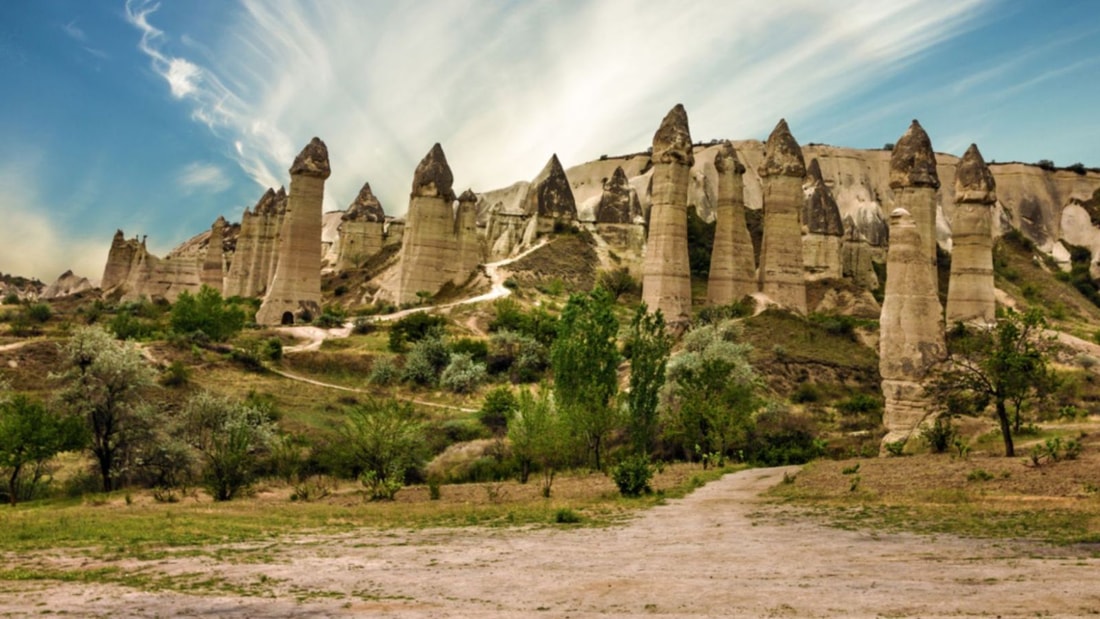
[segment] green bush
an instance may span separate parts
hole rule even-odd
[[[611,469],[611,475],[622,496],[629,497],[636,497],[651,492],[650,481],[655,471],[646,455],[636,454],[625,457]]]
[[[485,340],[466,338],[461,338],[450,342],[450,350],[452,354],[467,354],[476,362],[481,363],[485,363],[488,353],[488,345]]]
[[[431,334],[441,332],[447,323],[446,317],[422,311],[418,311],[408,315],[394,322],[390,329],[389,347],[392,352],[404,352],[409,344],[414,344],[426,338]]]
[[[31,320],[40,323],[47,323],[53,315],[52,310],[48,304],[44,303],[36,303],[29,305],[26,309],[26,315]]]
[[[478,413],[478,421],[497,435],[506,434],[509,420],[514,414],[518,407],[518,401],[511,389],[505,386],[500,386],[493,389],[486,394],[485,399]]]
[[[238,305],[225,303],[220,292],[204,284],[199,292],[193,295],[186,291],[180,294],[171,310],[170,323],[173,332],[180,335],[188,335],[199,331],[215,342],[224,342],[242,330],[246,319],[245,312]]]
[[[449,363],[440,376],[440,385],[444,388],[455,393],[469,393],[486,380],[487,374],[485,364],[474,361],[471,355],[464,353],[453,353]]]
[[[921,429],[920,435],[933,453],[945,453],[952,447],[958,434],[957,430],[952,423],[949,415],[939,415],[932,424]]]
[[[394,384],[401,375],[401,371],[391,357],[377,357],[372,360],[371,370],[368,375],[368,382],[374,385],[385,386]]]
[[[767,466],[777,466],[791,464],[802,464],[820,456],[824,453],[824,443],[818,440],[811,419],[793,414],[782,408],[774,408],[761,413],[756,420],[755,427],[750,430],[749,446],[746,455],[750,461]]]
[[[401,376],[402,381],[424,386],[431,386],[436,384],[440,373],[450,363],[450,355],[445,344],[440,337],[427,337],[416,342],[406,357]]]

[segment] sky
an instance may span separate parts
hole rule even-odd
[[[292,159],[315,135],[327,142],[333,173],[326,185],[325,210],[344,209],[368,181],[391,216],[405,213],[415,165],[439,141],[455,175],[455,191],[494,189],[536,176],[554,152],[567,167],[601,156],[645,150],[665,113],[678,102],[686,107],[693,139],[763,139],[783,116],[799,141],[872,149],[897,140],[914,117],[921,120],[937,151],[960,155],[974,141],[988,160],[1100,164],[1100,2],[1093,0],[405,0],[6,0],[0,35],[0,271],[52,281],[67,268],[98,282],[114,231],[147,236],[149,249],[159,255],[210,226],[219,215],[236,222],[269,186],[288,184]]]

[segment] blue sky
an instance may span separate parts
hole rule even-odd
[[[68,268],[98,281],[114,229],[149,235],[149,247],[159,255],[206,227],[220,214],[235,222],[269,185],[288,183],[287,169],[298,150],[316,134],[329,145],[333,172],[326,189],[326,209],[344,208],[368,180],[390,215],[405,212],[415,163],[437,142],[443,143],[459,189],[487,190],[535,176],[554,151],[567,167],[606,154],[643,150],[666,111],[679,101],[687,108],[694,138],[764,139],[780,117],[786,117],[798,141],[873,148],[894,140],[919,117],[938,151],[960,154],[975,141],[987,159],[1100,164],[1100,2],[1092,0],[781,0],[746,2],[723,0],[372,1],[212,0],[8,0],[0,27],[0,218],[0,271],[51,280]]]

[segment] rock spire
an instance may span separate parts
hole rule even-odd
[[[913,120],[909,128],[897,141],[891,153],[890,164],[890,187],[894,190],[896,207],[905,209],[911,214],[915,221],[922,240],[922,252],[934,269],[936,261],[936,221],[937,201],[936,192],[940,185],[936,164],[936,159],[929,136],[917,120]]]
[[[746,225],[742,175],[746,170],[739,159],[733,145],[726,140],[719,148],[713,163],[717,172],[716,225],[708,282],[707,303],[713,305],[727,305],[757,291],[755,264],[752,242]]]
[[[762,291],[777,303],[801,314],[806,314],[807,307],[800,218],[804,199],[802,184],[806,168],[801,148],[791,133],[785,120],[781,119],[767,139],[764,160],[758,171],[762,181],[764,219],[759,274]]]
[[[553,154],[540,174],[535,178],[527,195],[524,211],[528,214],[539,218],[540,233],[551,230],[555,222],[575,222],[577,218],[577,209],[574,195],[568,179],[557,155]]]
[[[438,198],[449,203],[455,201],[455,195],[453,191],[453,175],[440,144],[436,143],[418,165],[414,173],[411,197]]]
[[[356,198],[342,216],[339,226],[336,252],[336,270],[341,271],[359,268],[371,257],[382,250],[385,240],[384,226],[385,215],[381,202],[373,195],[369,182],[364,184]]]
[[[690,181],[690,172],[694,159],[687,115],[682,105],[677,104],[665,117],[653,138],[652,157],[653,164],[652,187],[652,199],[647,243],[643,269],[643,300],[651,312],[661,311],[667,323],[674,328],[685,328],[691,317],[691,289],[687,242],[687,193]]]
[[[636,193],[630,185],[628,177],[621,166],[617,166],[609,180],[603,184],[603,192],[596,210],[596,223],[629,224],[642,215],[641,207]]]
[[[223,216],[219,216],[211,227],[210,237],[205,250],[200,277],[201,283],[215,289],[220,293],[223,292],[225,273],[224,233],[227,223]]]
[[[385,212],[378,198],[374,195],[370,186],[369,182],[365,182],[360,190],[356,198],[348,208],[342,218],[343,221],[364,221],[382,223],[385,219]]]
[[[958,164],[955,182],[955,212],[952,224],[953,251],[945,316],[947,324],[975,321],[983,323],[995,322],[995,301],[992,253],[992,208],[996,202],[995,181],[977,146],[972,144]]]
[[[807,183],[802,214],[802,222],[805,233],[802,238],[804,267],[808,279],[815,280],[841,277],[843,270],[841,251],[842,239],[845,231],[838,206],[830,189],[824,179],[819,162],[816,158],[810,161],[807,171]]]
[[[263,324],[288,324],[311,320],[321,314],[321,289],[320,277],[321,265],[322,215],[324,184],[330,173],[327,146],[316,136],[298,155],[290,169],[291,180],[289,193],[278,241],[277,261],[271,283],[256,317],[257,322]]]

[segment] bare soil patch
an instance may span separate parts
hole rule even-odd
[[[795,468],[740,471],[616,526],[601,528],[542,527],[403,530],[362,530],[336,535],[292,535],[278,541],[220,547],[111,562],[68,557],[55,552],[3,557],[7,564],[30,574],[77,566],[99,576],[95,582],[10,579],[0,583],[0,609],[16,616],[52,611],[89,616],[168,616],[275,617],[279,616],[524,617],[543,613],[556,617],[665,616],[918,617],[953,616],[1081,616],[1100,612],[1100,592],[1095,585],[1099,558],[1038,544],[837,530],[795,517],[758,497]]]

